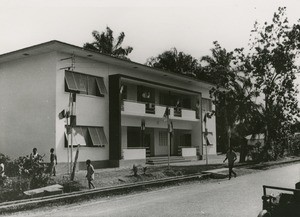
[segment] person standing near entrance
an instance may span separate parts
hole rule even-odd
[[[228,160],[229,174],[229,181],[231,178],[231,174],[233,174],[235,178],[238,175],[233,171],[234,163],[237,159],[237,157],[235,153],[235,151],[234,153],[232,149],[231,146],[226,154],[226,157],[223,162],[223,163],[227,160]]]

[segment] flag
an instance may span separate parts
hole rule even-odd
[[[168,126],[169,130],[169,133],[173,133],[173,124],[171,120]]]
[[[176,110],[180,105],[180,100],[178,99],[175,106]]]
[[[211,144],[210,143],[208,137],[206,135],[206,144],[207,146]]]
[[[144,118],[141,122],[141,130],[144,131],[145,129],[145,122]]]
[[[122,94],[123,92],[124,87],[125,86],[121,85],[119,93]]]
[[[59,119],[62,119],[66,117],[66,113],[65,110],[62,110],[58,115]]]
[[[168,119],[170,114],[170,110],[169,107],[166,107],[166,109],[163,116],[164,118]]]

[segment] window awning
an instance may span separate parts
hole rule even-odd
[[[88,127],[88,130],[92,140],[93,146],[98,146],[103,147],[108,144],[107,141],[106,137],[104,133],[104,131],[102,127]]]
[[[65,71],[65,79],[67,86],[68,90],[75,92],[78,92],[78,88],[75,80],[74,73],[73,73],[69,71]]]
[[[65,71],[65,79],[68,91],[86,94],[96,95],[97,90],[101,95],[107,94],[107,90],[104,81],[105,80],[101,77],[92,76],[70,71]]]
[[[87,76],[82,74],[74,73],[73,72],[73,76],[74,76],[77,87],[77,90],[83,93],[86,93],[87,91]]]
[[[107,92],[104,82],[103,78],[98,77],[97,76],[96,81],[100,94],[107,94]]]

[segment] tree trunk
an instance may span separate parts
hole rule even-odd
[[[243,139],[242,138],[240,145],[241,143],[240,152],[240,158],[239,162],[242,163],[246,161],[247,151],[247,140]]]

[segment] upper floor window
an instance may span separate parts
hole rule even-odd
[[[202,98],[202,111],[212,112],[210,111],[212,111],[212,103],[211,99]]]
[[[155,103],[155,89],[150,87],[142,86],[137,86],[137,98],[139,102],[151,103]]]
[[[108,93],[104,83],[103,77],[100,77],[89,75],[78,73],[77,72],[65,71],[65,91],[68,92],[76,92],[82,94],[97,96],[103,96]]]

